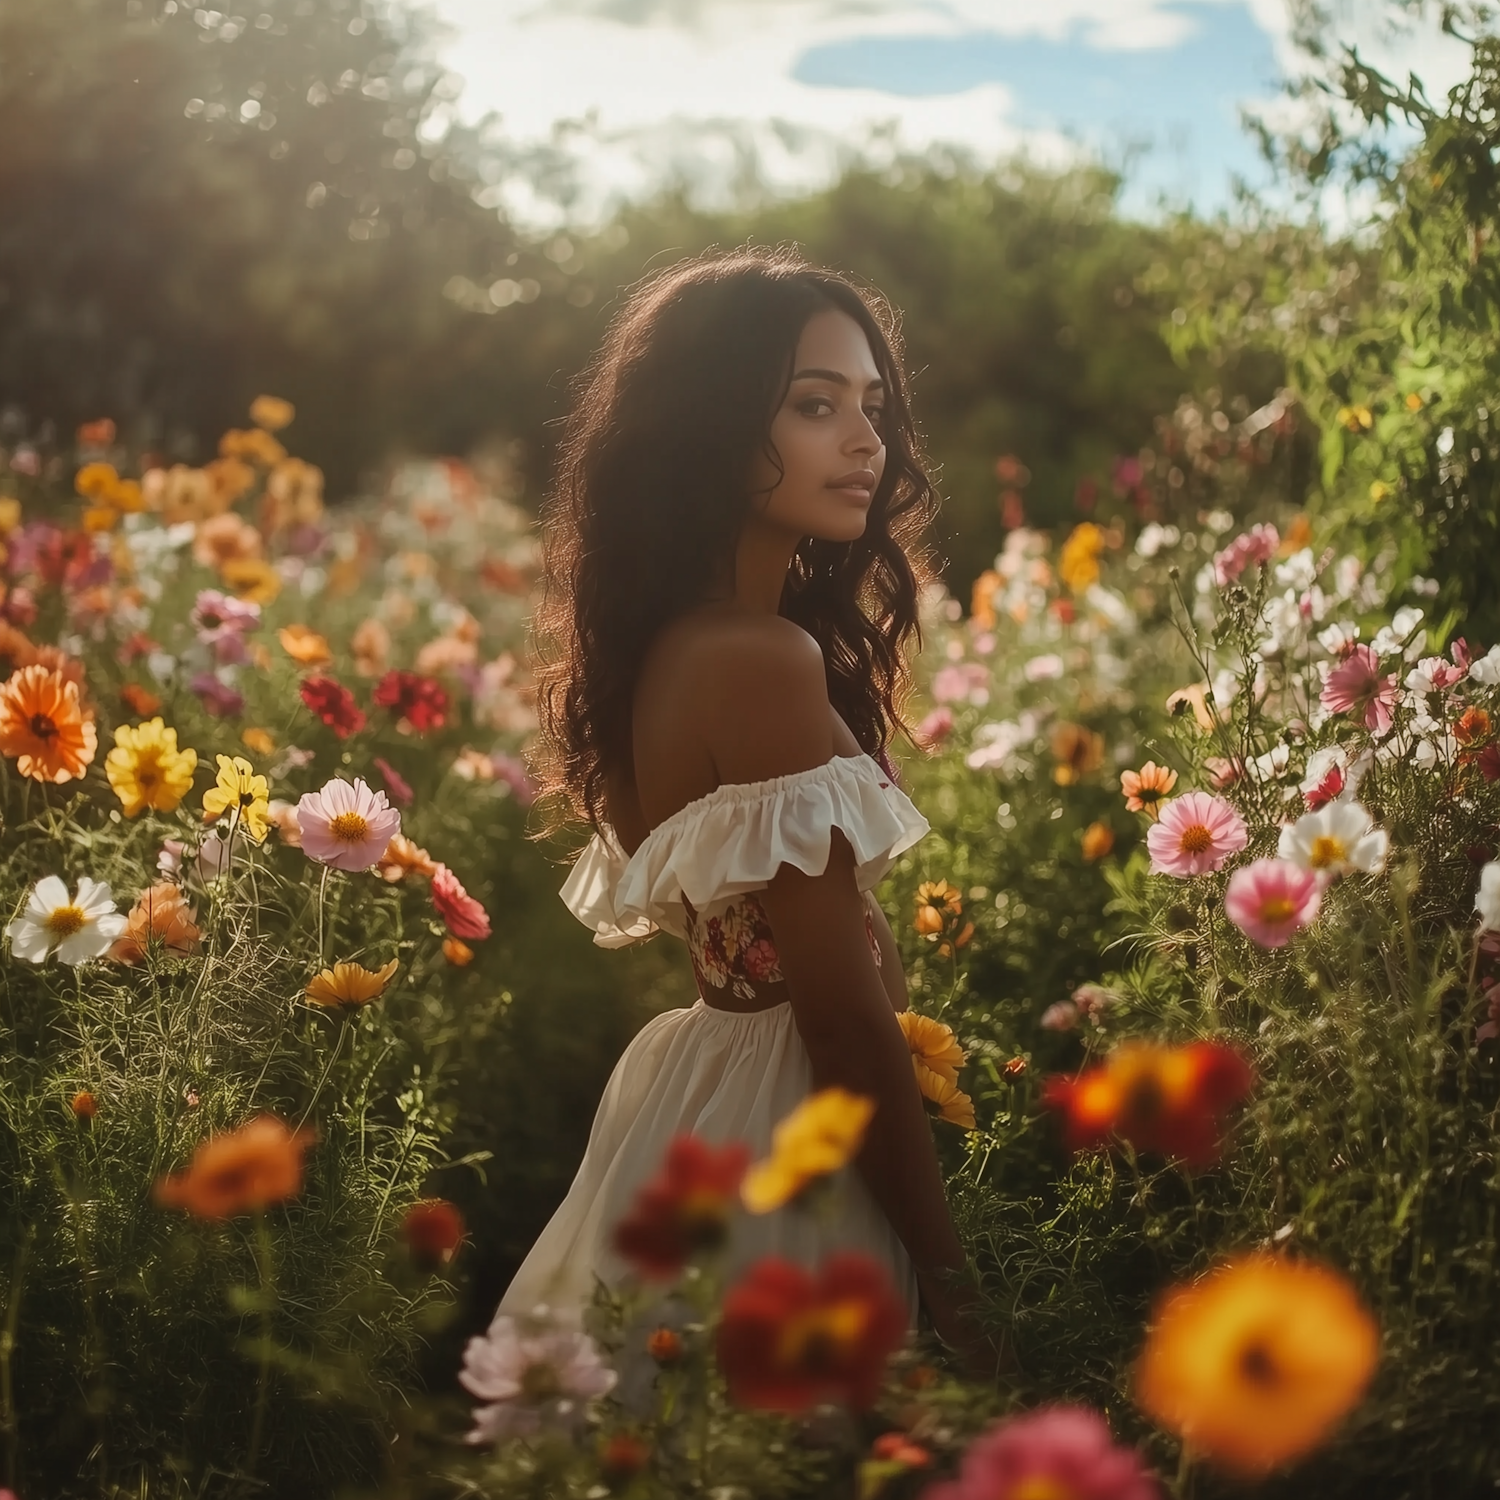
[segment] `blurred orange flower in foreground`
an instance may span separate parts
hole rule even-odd
[[[955,917],[962,914],[962,902],[960,890],[945,881],[921,882],[916,893],[915,929],[920,934],[931,937],[942,932],[950,915]]]
[[[304,1127],[293,1132],[281,1119],[269,1114],[256,1117],[235,1131],[210,1137],[199,1145],[185,1171],[158,1179],[154,1191],[155,1200],[163,1206],[180,1207],[202,1218],[220,1219],[255,1210],[296,1196],[302,1188],[303,1155],[315,1139],[315,1132]]]
[[[1179,1435],[1188,1448],[1246,1476],[1257,1476],[1310,1452],[1360,1399],[1376,1367],[1379,1342],[1377,1326],[1346,1277],[1326,1267],[1259,1252],[1226,1263],[1199,1281],[1170,1290],[1157,1306],[1135,1374],[1135,1400],[1155,1421]]]
[[[62,673],[38,662],[18,670],[0,688],[0,753],[16,760],[19,774],[43,782],[60,783],[82,777],[97,752],[97,733],[90,714],[86,717],[81,706],[78,685]]]
[[[427,851],[405,836],[397,834],[392,836],[385,851],[377,862],[377,871],[383,879],[392,883],[402,880],[409,873],[431,879],[438,866]]]

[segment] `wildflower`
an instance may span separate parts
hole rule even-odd
[[[190,618],[201,643],[212,647],[221,662],[244,660],[243,637],[258,629],[261,621],[261,612],[259,604],[238,599],[214,589],[204,589],[197,594]]]
[[[448,709],[448,695],[438,682],[409,671],[393,670],[382,675],[375,688],[373,696],[376,703],[391,710],[399,719],[404,720],[417,732],[422,734],[443,727]]]
[[[55,947],[58,960],[73,967],[101,955],[126,926],[126,919],[117,910],[108,884],[80,876],[76,897],[70,896],[64,882],[53,874],[40,879],[30,893],[24,911],[6,927],[14,958],[42,964]]]
[[[357,705],[351,692],[332,678],[319,675],[302,680],[299,691],[303,702],[341,740],[362,730],[367,722],[365,714]]]
[[[305,852],[311,857],[336,869],[352,872],[366,871],[378,861],[399,829],[400,814],[390,807],[383,792],[372,791],[360,777],[351,784],[336,776],[317,791],[304,794],[297,803],[297,815]]]
[[[677,1363],[682,1357],[684,1350],[683,1342],[680,1335],[668,1326],[660,1326],[649,1335],[646,1342],[647,1351],[651,1358],[661,1365],[669,1365]]]
[[[1320,905],[1322,883],[1317,872],[1282,859],[1260,859],[1236,871],[1230,880],[1225,899],[1226,910],[1232,922],[1261,947],[1283,948],[1294,933],[1315,919]]]
[[[1085,775],[1094,771],[1102,764],[1104,756],[1104,742],[1102,736],[1078,724],[1063,722],[1054,727],[1051,738],[1051,750],[1056,763],[1053,772],[1053,779],[1056,784],[1064,786],[1075,784]]]
[[[1026,1073],[1028,1065],[1026,1059],[1021,1056],[1016,1056],[1009,1059],[1005,1064],[1003,1070],[1007,1077],[1013,1079],[1021,1077]]]
[[[614,1249],[648,1279],[671,1280],[677,1276],[696,1253],[722,1245],[749,1161],[749,1147],[737,1141],[718,1148],[685,1133],[671,1140],[661,1170],[639,1188],[629,1213],[614,1227]]]
[[[78,1120],[87,1123],[96,1117],[98,1110],[98,1102],[94,1094],[86,1090],[80,1090],[73,1095],[69,1102],[70,1110]]]
[[[1212,561],[1215,583],[1222,589],[1237,581],[1249,565],[1269,563],[1279,550],[1280,538],[1275,526],[1263,523],[1252,527],[1215,555]]]
[[[176,732],[157,717],[137,726],[121,725],[115,731],[115,747],[107,754],[105,766],[107,778],[120,801],[125,817],[136,817],[148,807],[159,812],[173,812],[191,788],[198,755],[192,748],[178,749]]]
[[[232,557],[219,565],[220,577],[239,599],[261,605],[272,603],[281,591],[281,579],[270,563],[257,556]]]
[[[219,450],[222,457],[254,464],[268,469],[286,457],[286,451],[283,445],[262,428],[247,429],[230,429],[221,436]]]
[[[951,707],[945,704],[934,708],[914,727],[913,736],[918,746],[929,753],[935,751],[950,735],[954,727],[954,716]]]
[[[203,566],[223,570],[228,563],[260,558],[263,548],[261,534],[237,513],[228,510],[202,521],[197,527],[192,548],[194,560]]]
[[[474,950],[461,940],[450,935],[443,940],[442,951],[447,962],[456,967],[463,967],[469,965],[475,957]]]
[[[534,1435],[546,1428],[573,1428],[582,1422],[587,1401],[605,1396],[618,1381],[587,1334],[575,1328],[557,1325],[526,1333],[515,1318],[497,1315],[484,1336],[468,1340],[459,1383],[486,1404],[474,1409],[475,1427],[466,1440],[478,1444]]]
[[[1154,822],[1157,818],[1160,804],[1170,793],[1178,781],[1178,772],[1149,760],[1138,771],[1128,770],[1121,773],[1121,790],[1126,799],[1126,810],[1133,812],[1144,812]]]
[[[957,1478],[925,1490],[924,1500],[1067,1500],[1157,1500],[1160,1490],[1135,1449],[1114,1444],[1108,1425],[1098,1413],[1083,1407],[1050,1406],[999,1422],[975,1439],[964,1454]]]
[[[1403,684],[1410,692],[1423,696],[1437,692],[1446,692],[1466,676],[1466,670],[1439,656],[1422,658],[1406,677]]]
[[[1224,1117],[1252,1088],[1254,1074],[1237,1050],[1219,1043],[1201,1042],[1175,1047],[1137,1041],[1115,1049],[1104,1062],[1073,1079],[1050,1078],[1044,1088],[1042,1102],[1063,1112],[1068,1149],[1077,1151],[1102,1145],[1112,1133],[1130,1142],[1139,1151],[1160,1152],[1194,1167],[1210,1166],[1219,1157]]]
[[[382,757],[377,756],[373,758],[373,765],[380,773],[393,800],[403,807],[410,806],[414,799],[415,794],[408,782]]]
[[[235,820],[230,829],[237,827],[257,844],[263,842],[269,830],[268,782],[264,776],[256,774],[250,762],[241,757],[229,757],[221,754],[216,756],[217,772],[216,785],[205,793],[202,804],[205,815],[211,820],[228,811],[233,811]]]
[[[650,1445],[638,1435],[626,1432],[612,1434],[602,1445],[599,1460],[601,1473],[605,1480],[614,1485],[622,1484],[637,1475],[649,1462],[652,1452]]]
[[[1084,521],[1076,526],[1061,547],[1058,560],[1058,576],[1074,595],[1083,593],[1099,579],[1100,571],[1098,559],[1105,547],[1105,533],[1096,523]]]
[[[976,1128],[972,1100],[957,1087],[958,1070],[963,1064],[965,1055],[952,1030],[942,1022],[907,1009],[896,1013],[896,1019],[911,1052],[916,1081],[924,1099],[935,1105],[938,1117],[971,1129]]]
[[[1211,756],[1205,758],[1204,768],[1208,776],[1210,786],[1216,791],[1223,791],[1243,777],[1245,770],[1243,761],[1238,758]]]
[[[295,805],[282,799],[271,799],[268,804],[267,816],[270,823],[275,830],[280,842],[290,847],[298,848],[302,847],[302,836]]]
[[[291,423],[295,416],[295,406],[282,398],[263,394],[256,397],[249,407],[250,418],[257,426],[269,432],[278,431]]]
[[[127,708],[137,717],[148,718],[158,713],[162,706],[161,698],[135,682],[126,682],[120,689],[119,696]]]
[[[913,923],[918,933],[930,937],[942,933],[949,915],[956,916],[962,913],[961,894],[958,889],[945,881],[920,883],[916,896],[916,913]]]
[[[1212,731],[1220,720],[1214,708],[1209,705],[1210,683],[1202,682],[1175,691],[1167,697],[1165,707],[1170,714],[1179,715],[1190,709],[1199,728],[1206,733]]]
[[[451,767],[452,772],[465,780],[487,782],[495,779],[495,769],[490,756],[465,744],[461,749]]]
[[[1051,1031],[1065,1031],[1075,1029],[1080,1018],[1080,1012],[1075,1003],[1070,1000],[1056,1001],[1047,1007],[1040,1018],[1039,1024],[1044,1029]]]
[[[811,1094],[773,1129],[772,1156],[750,1168],[741,1191],[744,1204],[752,1213],[768,1213],[795,1199],[812,1181],[842,1168],[859,1149],[875,1106],[872,1100],[836,1087]]]
[[[377,618],[368,617],[357,627],[351,639],[351,649],[353,653],[356,672],[363,677],[376,676],[384,671],[391,647],[391,638],[388,628]]]
[[[716,1336],[716,1356],[732,1401],[745,1408],[794,1414],[827,1400],[842,1400],[859,1409],[869,1409],[877,1397],[888,1359],[905,1336],[908,1318],[905,1302],[897,1295],[884,1268],[868,1254],[844,1251],[830,1256],[816,1274],[774,1255],[760,1259],[726,1295]]]
[[[1357,433],[1370,430],[1373,425],[1373,414],[1368,406],[1356,404],[1339,407],[1336,417],[1337,422],[1351,432]]]
[[[385,881],[393,883],[403,880],[409,873],[428,878],[436,872],[438,865],[425,850],[399,832],[391,838],[386,849],[377,862],[378,872]]]
[[[483,939],[490,936],[491,928],[488,916],[483,906],[468,894],[457,878],[446,865],[438,863],[432,877],[431,891],[433,904],[453,935],[465,939]]]
[[[932,1072],[919,1073],[919,1086],[925,1100],[933,1106],[931,1111],[936,1117],[972,1131],[978,1127],[971,1097],[958,1088],[956,1082]]]
[[[400,1235],[418,1266],[429,1272],[449,1264],[465,1239],[465,1226],[462,1214],[452,1203],[442,1199],[423,1199],[413,1204],[403,1217]]]
[[[1162,804],[1156,824],[1148,830],[1147,843],[1151,857],[1150,872],[1184,878],[1219,870],[1225,861],[1248,845],[1248,832],[1241,816],[1227,801],[1203,792],[1191,792]]]
[[[188,684],[191,691],[198,697],[205,711],[214,717],[223,718],[236,717],[243,712],[245,705],[244,697],[234,688],[212,672],[204,672],[195,675]]]
[[[1088,862],[1096,862],[1109,854],[1114,847],[1115,839],[1113,832],[1107,823],[1095,821],[1084,830],[1081,839],[1081,847],[1084,860]]]
[[[1460,747],[1460,762],[1467,764],[1479,760],[1483,749],[1490,741],[1493,733],[1493,722],[1488,710],[1475,706],[1469,706],[1453,724],[1453,737]]]
[[[304,994],[312,1004],[328,1007],[361,1007],[380,997],[399,967],[398,961],[393,959],[378,970],[371,970],[355,963],[342,961],[316,975],[307,985]]]
[[[36,780],[58,784],[82,777],[97,752],[97,732],[91,716],[82,709],[78,685],[61,671],[38,662],[16,670],[0,688],[0,753],[16,760],[18,773]]]
[[[1359,1400],[1377,1364],[1379,1331],[1347,1279],[1331,1269],[1255,1252],[1224,1264],[1200,1281],[1170,1290],[1157,1306],[1135,1374],[1135,1397],[1142,1409],[1193,1449],[1246,1476],[1257,1476],[1311,1451]]]
[[[276,745],[275,739],[266,729],[256,726],[248,726],[241,731],[241,742],[254,753],[263,756],[269,756],[275,753]]]
[[[201,931],[196,924],[195,915],[178,885],[170,879],[158,882],[142,893],[126,919],[123,932],[109,947],[107,956],[113,961],[128,965],[136,964],[146,957],[152,940],[160,942],[163,947],[185,954],[197,953],[201,940]]]
[[[1384,830],[1376,828],[1368,811],[1355,801],[1335,801],[1284,826],[1281,832],[1278,853],[1280,858],[1316,872],[1326,880],[1357,871],[1373,874],[1384,870],[1389,844],[1388,836]]]
[[[494,776],[510,788],[512,794],[522,806],[529,807],[535,802],[539,788],[528,774],[524,761],[500,751],[495,751],[490,756]]]
[[[1473,908],[1479,914],[1481,931],[1500,931],[1500,862],[1493,861],[1484,865],[1481,872],[1479,885]]]
[[[1331,713],[1350,713],[1367,728],[1383,735],[1392,725],[1392,709],[1397,697],[1397,682],[1394,675],[1382,675],[1379,670],[1379,658],[1373,647],[1356,643],[1344,660],[1330,671],[1320,694],[1321,705]]]
[[[928,1450],[913,1442],[906,1433],[895,1431],[879,1435],[871,1445],[871,1457],[883,1464],[893,1465],[898,1469],[924,1468],[930,1466],[933,1457]]]
[[[313,1131],[303,1128],[293,1132],[281,1119],[265,1113],[233,1131],[208,1138],[199,1145],[185,1171],[158,1179],[154,1191],[155,1200],[163,1206],[180,1207],[201,1218],[223,1219],[290,1199],[302,1191],[303,1155],[315,1138]]]
[[[299,665],[314,667],[326,665],[332,661],[332,653],[326,638],[302,624],[292,624],[278,630],[278,639],[284,651]]]

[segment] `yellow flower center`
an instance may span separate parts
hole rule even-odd
[[[343,812],[334,817],[329,824],[330,832],[334,838],[342,842],[353,844],[361,842],[369,836],[369,824],[363,816],[354,812]]]
[[[1324,869],[1346,862],[1347,850],[1343,841],[1331,835],[1320,835],[1314,839],[1310,855],[1310,862],[1313,868]]]
[[[70,904],[56,909],[47,917],[45,925],[50,934],[58,940],[65,939],[77,933],[86,925],[87,916],[79,906]]]
[[[1198,854],[1206,852],[1212,847],[1213,839],[1210,830],[1203,824],[1194,824],[1183,830],[1180,839],[1180,845],[1183,852],[1191,854]]]
[[[34,736],[45,741],[59,732],[52,718],[45,714],[38,712],[31,716],[29,723],[30,730]]]
[[[863,1302],[851,1299],[807,1312],[789,1319],[782,1329],[777,1351],[778,1359],[783,1366],[815,1371],[831,1368],[841,1351],[860,1337],[868,1321],[869,1310]]]
[[[1051,1475],[1032,1475],[1024,1478],[1008,1490],[1009,1500],[1076,1500],[1076,1492],[1061,1480]]]
[[[1261,919],[1268,923],[1283,923],[1291,920],[1296,910],[1294,901],[1284,896],[1266,898],[1261,905]]]

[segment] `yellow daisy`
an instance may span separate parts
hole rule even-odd
[[[236,811],[241,830],[256,843],[264,842],[270,827],[268,779],[255,773],[250,763],[242,757],[231,757],[221,754],[216,756],[218,771],[215,786],[205,793],[202,804],[205,815],[211,820],[230,810]]]
[[[190,790],[197,764],[196,750],[178,747],[176,730],[165,726],[161,716],[135,726],[121,725],[115,731],[115,745],[104,762],[108,781],[121,802],[125,816],[134,818],[147,808],[163,813],[174,811]]]

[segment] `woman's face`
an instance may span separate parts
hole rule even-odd
[[[780,461],[781,474],[768,454],[758,455],[752,479],[756,518],[796,537],[849,542],[863,534],[871,499],[883,473],[886,455],[881,433],[885,388],[863,328],[845,312],[831,308],[812,315],[802,332],[796,351],[789,388],[772,421],[768,443]]]

